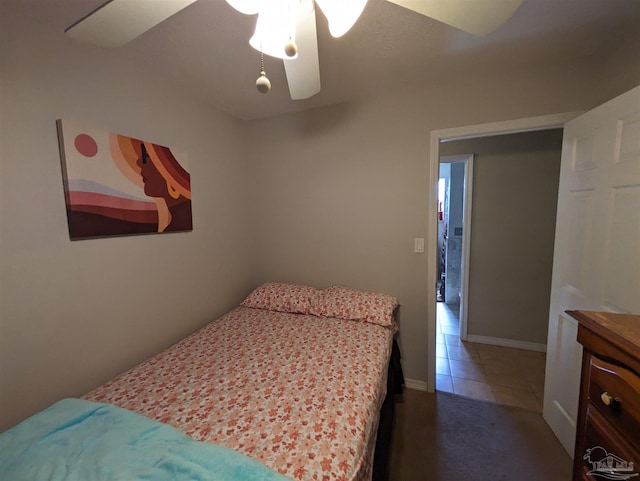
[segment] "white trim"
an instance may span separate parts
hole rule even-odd
[[[469,335],[467,341],[477,343],[493,345],[540,352],[546,352],[547,348],[547,345],[538,343],[501,338],[497,338],[485,336]]]
[[[562,127],[567,122],[584,113],[584,111],[571,112],[504,121],[452,128],[432,131],[432,135],[437,134],[439,140],[447,141],[476,138],[506,134],[550,129]]]
[[[428,206],[427,218],[428,224],[428,232],[427,245],[437,245],[437,187],[439,176],[439,145],[440,141],[488,136],[528,131],[532,131],[563,127],[565,123],[581,114],[583,112],[570,112],[534,117],[430,131],[430,135],[429,174],[429,182],[427,186]],[[427,365],[427,392],[435,392],[436,309],[437,263],[436,249],[428,249],[427,279]]]
[[[461,299],[462,309],[460,320],[460,336],[462,340],[467,340],[468,336],[468,313],[469,283],[471,236],[472,202],[474,154],[470,154],[465,163],[465,170],[463,206],[463,219],[462,272],[463,276],[462,280],[463,294]]]
[[[406,388],[411,389],[422,391],[427,391],[427,383],[428,382],[411,379],[404,378],[404,384]]]

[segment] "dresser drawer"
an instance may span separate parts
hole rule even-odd
[[[599,411],[591,403],[587,408],[584,438],[584,453],[576,453],[576,461],[581,464],[581,479],[591,480],[618,479],[625,479],[625,475],[637,479],[640,474],[640,456],[637,446],[620,437],[616,431]],[[607,478],[607,474],[613,476]],[[612,470],[607,473],[607,469]]]
[[[623,480],[640,481],[640,315],[589,311],[566,311],[578,321],[578,340],[584,348],[582,361],[581,382],[574,455],[573,481],[588,481]]]
[[[611,425],[621,433],[631,445],[640,448],[640,377],[630,370],[603,360],[596,356],[592,355],[590,361],[588,378],[589,382],[589,400],[595,406]]]

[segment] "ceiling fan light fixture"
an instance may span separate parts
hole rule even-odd
[[[241,13],[248,15],[253,15],[259,12],[264,0],[225,0],[229,5]]]
[[[348,32],[356,22],[360,16],[366,5],[367,0],[316,0],[316,3],[321,9],[328,20],[330,33],[335,38],[340,37]]]
[[[272,10],[264,10],[259,13],[254,34],[249,41],[250,45],[255,49],[273,57],[284,59],[292,59],[297,58],[297,50],[291,58],[285,51],[285,47],[290,41],[295,42],[295,17],[290,11],[274,9]]]

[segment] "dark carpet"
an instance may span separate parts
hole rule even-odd
[[[396,414],[392,439],[389,481],[534,481],[568,481],[571,477],[571,459],[539,413],[466,398],[446,393],[431,394],[413,390],[405,390],[404,394],[396,397]]]

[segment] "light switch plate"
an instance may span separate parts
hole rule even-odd
[[[414,252],[417,253],[424,253],[424,238],[414,238]]]

